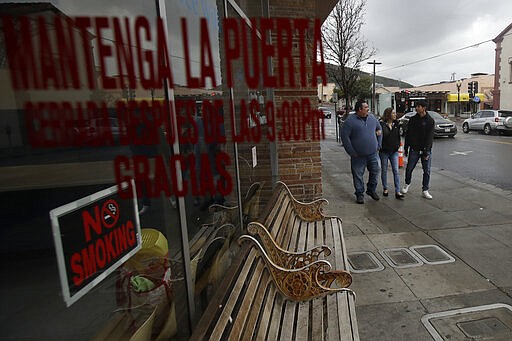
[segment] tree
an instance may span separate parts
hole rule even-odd
[[[354,97],[358,95],[354,86],[359,77],[361,64],[363,61],[367,60],[376,54],[375,48],[369,47],[367,42],[361,35],[361,29],[363,24],[365,0],[340,0],[335,7],[325,22],[322,28],[322,33],[324,52],[324,59],[335,65],[326,69],[328,74],[342,90],[346,104],[349,105]]]
[[[360,78],[354,82],[352,89],[352,93],[354,97],[361,99],[365,99],[373,97],[372,96],[372,78],[370,77],[365,76]]]

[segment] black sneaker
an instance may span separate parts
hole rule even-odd
[[[359,204],[364,204],[364,199],[363,195],[360,195],[356,197],[356,202]]]
[[[380,198],[376,192],[368,192],[367,190],[366,194],[367,194],[375,200],[380,200]]]

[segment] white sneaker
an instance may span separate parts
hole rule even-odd
[[[426,190],[422,192],[422,196],[427,199],[429,199],[429,200],[433,198],[431,194],[427,191],[429,190]]]
[[[405,194],[408,192],[410,185],[411,184],[406,184],[402,189],[402,193]]]

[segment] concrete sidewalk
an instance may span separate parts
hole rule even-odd
[[[348,156],[341,145],[332,138],[321,143],[324,198],[330,200],[325,213],[340,216],[343,221],[344,234],[349,259],[362,261],[356,265],[361,272],[353,273],[354,281],[351,287],[357,294],[357,316],[361,340],[432,340],[437,332],[442,339],[458,340],[470,337],[486,337],[490,340],[512,340],[512,307],[490,305],[500,303],[512,306],[512,194],[490,185],[460,177],[448,171],[432,169],[430,191],[434,200],[427,200],[421,197],[421,164],[415,169],[411,188],[403,201],[394,199],[391,170],[388,174],[391,195],[376,202],[366,195],[364,205],[356,205]],[[417,258],[408,248],[420,245],[435,245],[426,249],[424,264],[415,263]],[[378,194],[383,193],[379,177]],[[429,332],[427,324],[432,326],[435,332]],[[404,169],[401,169],[401,183],[404,178]],[[369,262],[374,255],[377,262]],[[442,249],[448,253],[447,257],[443,256]],[[380,263],[384,269],[374,267]],[[389,255],[397,256],[387,261]],[[363,251],[368,253],[358,258]]]

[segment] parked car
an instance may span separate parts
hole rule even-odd
[[[342,127],[345,121],[349,116],[350,115],[355,113],[354,111],[350,111],[350,112],[345,111],[342,115],[338,115],[338,119],[339,129],[341,130]]]
[[[408,120],[409,122],[410,117],[414,116],[417,113],[414,111],[412,112],[410,112],[406,113],[398,119],[399,123],[399,128],[400,134],[401,136],[405,136]]]
[[[115,141],[119,141],[120,130],[119,125],[117,119],[112,117],[108,117],[107,119],[101,118],[96,118],[89,121],[88,131],[90,135],[94,138],[98,136],[99,134],[103,134],[109,130],[112,135]]]
[[[324,115],[324,118],[330,119],[332,116],[332,110],[330,108],[326,107],[318,107],[318,110],[322,111]]]
[[[434,137],[444,137],[442,136],[454,137],[457,133],[457,128],[454,122],[444,118],[438,113],[434,111],[427,111],[428,114],[433,118],[435,123],[434,130]],[[400,132],[403,137],[406,133],[407,129],[407,125],[410,118],[416,114],[414,110],[413,112],[409,112],[402,116],[399,120],[400,128]]]
[[[512,133],[512,110],[494,110],[486,109],[471,115],[471,117],[463,121],[462,128],[464,133],[469,133],[470,130],[482,131],[487,135],[491,134],[494,131],[508,133]]]
[[[351,112],[346,112],[342,115],[338,114],[338,120],[339,128],[341,129],[343,125],[346,120],[350,115],[355,114],[355,111],[349,111]],[[378,121],[379,119],[379,117],[371,112],[369,112],[368,115],[373,115]]]

